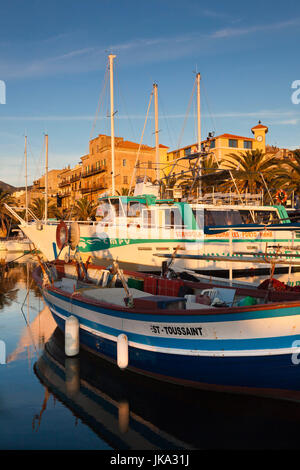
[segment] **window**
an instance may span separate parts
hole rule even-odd
[[[244,148],[247,149],[252,149],[252,141],[248,141],[244,140]]]
[[[237,139],[229,139],[229,147],[233,147],[236,148],[238,147],[238,143]]]
[[[156,227],[155,221],[156,217],[155,216],[156,214],[154,210],[153,210],[146,209],[142,211],[143,221],[143,226],[146,227]]]
[[[123,179],[123,184],[128,184],[128,176],[124,176]]]
[[[178,208],[170,209],[165,209],[165,227],[167,228],[182,227],[183,224],[182,217]]]
[[[216,143],[215,139],[213,140],[211,140],[210,142],[210,146],[211,150],[213,148],[215,148]]]
[[[276,211],[266,210],[256,210],[252,212],[255,214],[254,215],[255,223],[260,224],[276,223],[280,223],[278,216]]]
[[[127,216],[130,217],[140,217],[143,209],[146,209],[146,204],[141,203],[136,201],[130,201],[127,206]]]
[[[239,211],[239,210],[210,210],[204,209],[204,226],[225,226],[238,224],[242,224],[243,220]]]
[[[185,156],[187,156],[191,154],[191,147],[189,147],[184,150]]]
[[[122,161],[123,164],[123,167],[126,167],[126,159],[123,159],[123,163]]]

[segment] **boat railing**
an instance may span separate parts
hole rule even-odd
[[[215,192],[213,193],[207,193],[202,197],[198,197],[197,200],[198,203],[225,204],[239,204],[244,203],[248,205],[256,205],[263,206],[263,194],[251,194],[247,193],[243,194],[233,193],[227,193]]]
[[[21,225],[25,225],[27,222],[16,212],[19,211],[27,211],[27,217],[34,220],[35,222],[39,222],[39,220],[32,211],[28,208],[27,209],[23,207],[12,207],[4,203],[4,207],[8,210],[15,219],[19,221]]]

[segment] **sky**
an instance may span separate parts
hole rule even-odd
[[[54,0],[46,2],[39,0],[0,1],[0,180],[15,186],[25,186],[24,149],[25,134],[28,140],[28,183],[43,175],[45,162],[44,134],[49,135],[49,169],[59,169],[68,165],[75,166],[88,151],[89,140],[100,134],[110,135],[109,102],[109,88],[107,69],[109,53],[115,54],[114,69],[115,135],[140,143],[153,84],[158,84],[159,142],[173,149],[197,142],[196,97],[192,95],[196,71],[201,73],[201,133],[203,140],[211,130],[216,134],[229,133],[252,137],[251,128],[260,120],[268,127],[267,144],[292,149],[300,147],[300,103],[292,102],[293,82],[300,79],[299,45],[300,41],[300,1],[275,2],[270,0],[245,2],[233,0],[208,2],[200,0]],[[155,146],[154,123],[154,106],[152,101],[142,143]]]

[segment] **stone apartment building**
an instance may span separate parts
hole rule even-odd
[[[76,200],[85,197],[91,201],[97,201],[100,195],[111,190],[112,182],[111,136],[101,134],[89,142],[89,153],[81,157],[81,163],[72,168],[68,167],[60,171],[58,178],[58,193],[62,200],[62,208],[67,209],[71,207]],[[129,190],[135,183],[136,177],[142,177],[146,176],[153,180],[156,178],[156,157],[155,148],[144,145],[140,147],[137,143],[125,140],[120,137],[115,137],[115,191],[120,194]],[[162,161],[166,159],[168,147],[160,145],[159,152],[159,156]]]

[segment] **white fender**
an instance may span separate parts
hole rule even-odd
[[[128,339],[126,335],[124,334],[120,334],[117,339],[117,363],[120,369],[125,369],[128,365]]]
[[[65,354],[68,356],[74,356],[78,354],[79,350],[79,322],[77,318],[72,315],[66,319],[65,324]]]

